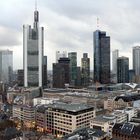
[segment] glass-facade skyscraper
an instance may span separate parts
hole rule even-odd
[[[117,60],[117,77],[118,83],[128,83],[129,81],[129,59],[126,57],[119,57]]]
[[[13,52],[9,50],[1,50],[0,53],[0,81],[2,81],[4,83],[8,84],[12,81],[13,69]]]
[[[70,84],[75,85],[76,85],[77,75],[77,53],[75,52],[70,52],[68,53],[68,57],[70,60]]]
[[[140,76],[140,46],[137,46],[133,47],[133,69],[135,70],[135,74],[136,76]]]
[[[88,86],[90,81],[90,59],[88,58],[88,54],[87,53],[83,53],[83,58],[81,60],[82,66],[82,70],[81,81],[83,86]]]
[[[24,25],[23,28],[23,56],[24,74],[24,86],[26,87],[30,87],[35,86],[42,87],[42,76],[43,60],[43,56],[44,38],[44,29],[43,27],[39,27],[39,12],[36,10],[35,9],[34,16],[34,25],[32,29],[30,25]]]
[[[102,84],[106,84],[110,83],[110,37],[108,36],[106,36],[106,32],[98,30],[96,30],[93,35],[94,37],[94,82],[98,82]]]
[[[64,88],[66,84],[69,84],[70,82],[70,59],[66,57],[64,58],[60,58],[58,61],[58,63],[53,63],[53,87],[56,88]]]

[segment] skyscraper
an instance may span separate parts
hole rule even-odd
[[[26,87],[37,86],[41,87],[42,85],[42,78],[43,56],[44,38],[44,29],[43,27],[39,27],[39,12],[36,10],[35,9],[34,16],[34,24],[32,29],[30,25],[24,25],[23,28],[23,56],[24,74],[24,86]]]
[[[53,63],[53,87],[56,88],[64,88],[65,86],[65,84],[69,84],[70,82],[70,59],[68,58],[60,58],[58,62],[59,63]]]
[[[97,82],[104,84],[110,83],[110,37],[108,36],[106,36],[106,32],[98,30],[97,29],[94,33],[94,81]]]
[[[119,50],[115,50],[113,51],[112,52],[112,70],[113,78],[113,82],[117,83],[117,60],[119,56]]]
[[[81,75],[82,80],[81,78],[82,82],[81,80],[83,86],[88,86],[90,81],[90,59],[88,58],[88,54],[87,53],[83,53],[83,58],[81,59],[82,67],[82,77]]]
[[[43,59],[43,80],[42,78],[43,82],[42,81],[43,85],[44,88],[47,87],[47,56],[44,56]]]
[[[119,56],[119,50],[116,50],[112,51],[112,71],[115,75],[117,72],[117,60]]]
[[[1,50],[0,53],[0,81],[2,81],[4,83],[8,84],[12,81],[13,67],[13,52],[8,50]]]
[[[136,76],[140,76],[140,46],[137,46],[133,47],[133,69],[135,70],[135,74]]]
[[[71,85],[76,85],[77,75],[77,53],[75,52],[70,52],[69,54],[68,52],[68,57],[70,60],[70,81]]]
[[[117,77],[118,83],[128,83],[129,81],[129,59],[126,57],[119,57],[117,60]]]

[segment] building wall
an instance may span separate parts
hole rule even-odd
[[[94,33],[94,81],[97,82],[104,84],[110,83],[110,37],[106,36],[106,32],[101,32],[103,31],[96,30]]]
[[[119,57],[117,60],[117,77],[118,83],[128,83],[129,81],[129,59],[126,57]]]
[[[77,53],[75,52],[70,52],[69,54],[68,52],[68,57],[70,60],[70,81],[71,85],[75,85],[74,86],[76,85],[77,75]]]
[[[81,63],[82,71],[82,72],[81,75],[82,73],[81,80],[83,86],[88,86],[90,81],[90,58],[89,60],[88,55],[89,54],[85,53],[84,52],[83,57],[81,60],[82,65]]]
[[[35,15],[34,26],[32,29],[30,25],[24,25],[23,28],[23,54],[24,74],[24,86],[27,87],[33,86],[37,86],[41,87],[42,85],[42,78],[43,56],[44,38],[44,28],[38,26],[38,20],[40,19],[36,19],[39,15],[38,11],[35,11]]]
[[[138,76],[140,76],[140,46],[135,46],[137,47],[133,47],[133,69],[135,70],[135,74]]]
[[[13,67],[13,52],[8,50],[1,50],[0,53],[0,81],[3,81],[3,83],[7,83],[8,84],[12,81]]]

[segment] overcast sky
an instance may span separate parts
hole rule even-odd
[[[111,37],[111,50],[119,49],[120,53],[120,56],[126,56],[130,58],[130,68],[132,68],[132,47],[139,44],[140,40],[140,0],[38,0],[38,9],[40,16],[40,26],[44,26],[45,30],[44,54],[48,56],[48,69],[52,69],[52,63],[55,62],[55,53],[57,50],[70,52],[75,50],[78,54],[78,65],[80,65],[81,58],[83,53],[88,53],[91,60],[91,69],[93,69],[93,33],[97,28],[97,16],[99,19],[99,29],[107,32],[107,35]],[[33,25],[33,14],[35,7],[35,0],[1,0],[0,3],[0,48],[13,50],[14,54],[14,69],[24,68],[23,67],[23,24],[28,24]]]

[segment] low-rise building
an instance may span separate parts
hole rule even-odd
[[[18,118],[20,121],[24,122],[24,125],[29,128],[31,128],[35,126],[35,107],[34,107],[27,105],[13,105],[13,118]]]
[[[139,134],[140,130],[140,125],[137,125],[129,123],[123,123],[121,124],[115,124],[113,128],[113,134],[112,132],[113,138],[113,139],[118,140],[140,140],[140,132]]]
[[[112,135],[112,129],[114,125],[116,122],[116,117],[112,115],[105,115],[107,116],[103,115],[105,116],[99,115],[101,116],[98,116],[92,120],[90,122],[90,128],[99,129],[97,130],[102,130],[102,131],[107,133],[108,137],[110,137],[111,139]]]
[[[132,107],[126,107],[128,108],[120,109],[116,110],[117,112],[126,113],[128,117],[127,121],[129,121],[133,118],[131,117],[137,117],[137,109]]]
[[[90,139],[95,140],[106,140],[107,137],[107,133],[106,133],[102,131],[97,129],[85,128],[80,128],[82,129],[77,130],[70,134],[65,136],[65,137],[61,139],[63,140],[92,140]]]
[[[57,103],[53,103],[55,104],[51,104],[39,106],[38,107],[36,111],[36,122],[37,128],[41,130],[42,131],[46,131],[58,136],[63,135],[65,135],[73,132],[75,129],[83,127],[89,127],[90,125],[90,120],[92,120],[95,116],[95,112],[94,107],[83,104],[75,104]]]
[[[34,106],[38,105],[47,104],[51,104],[59,100],[59,98],[49,98],[41,97],[39,98],[34,98],[33,100],[33,104]]]

